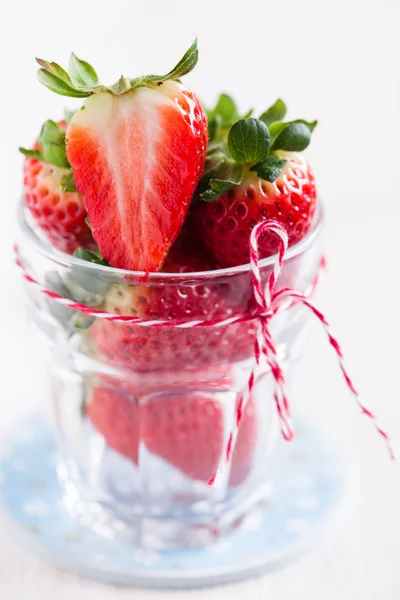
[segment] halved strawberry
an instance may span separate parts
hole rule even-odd
[[[197,97],[176,80],[189,72],[197,63],[197,46],[195,42],[174,69],[165,76],[147,76],[134,79],[121,78],[115,86],[105,87],[100,85],[93,67],[73,56],[69,74],[54,63],[39,61],[43,69],[39,72],[43,83],[58,93],[88,98],[83,107],[72,118],[67,129],[67,157],[72,166],[77,189],[82,194],[94,237],[104,258],[114,267],[146,271],[159,271],[184,221],[194,191],[201,176],[206,155],[207,133],[207,120]]]

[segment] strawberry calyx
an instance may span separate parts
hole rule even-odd
[[[95,264],[105,266],[109,266],[109,264],[100,253],[99,249],[96,249],[96,251],[90,251],[84,248],[80,247],[75,250],[73,255],[77,258]]]
[[[26,156],[46,162],[62,168],[70,168],[70,165],[66,155],[66,138],[65,131],[55,121],[47,120],[42,126],[38,141],[40,148],[31,150],[20,147],[19,150]]]
[[[109,92],[116,96],[141,87],[159,85],[168,80],[178,80],[192,70],[196,64],[198,59],[197,38],[173,69],[164,75],[147,75],[134,78],[127,78],[122,75],[115,84],[108,86],[101,84],[94,68],[88,63],[80,59],[72,52],[67,71],[55,62],[50,62],[39,58],[35,59],[40,66],[37,74],[39,81],[49,89],[54,92],[61,95],[78,98],[85,98],[96,93]]]
[[[55,62],[50,62],[39,58],[35,59],[41,67],[38,71],[38,78],[40,82],[53,92],[66,96],[80,98],[85,98],[93,94],[108,91],[115,95],[119,95],[140,87],[152,85],[159,85],[168,80],[177,80],[184,75],[190,72],[196,65],[198,59],[197,38],[175,67],[165,75],[147,75],[132,79],[122,77],[114,84],[110,86],[101,85],[96,72],[90,64],[80,59],[73,52],[70,58],[68,72]],[[62,192],[77,192],[71,166],[67,158],[65,129],[54,121],[48,119],[42,127],[38,142],[40,148],[30,149],[20,147],[19,151],[27,157],[39,160],[68,170],[61,180]],[[69,122],[74,112],[65,110],[65,122]]]
[[[47,288],[64,298],[69,299],[93,308],[98,308],[102,305],[110,284],[106,279],[102,279],[101,276],[93,275],[85,269],[77,265],[73,265],[65,274],[63,278],[57,271],[47,272],[45,276],[45,283]],[[77,311],[75,309],[59,304],[53,300],[48,300],[49,308],[52,315],[69,334],[80,332],[89,328],[94,323],[94,317]],[[109,266],[98,250],[92,251],[80,247],[75,250],[73,256],[90,263],[105,266]]]
[[[65,129],[59,124],[52,120],[47,120],[42,126],[38,141],[38,147],[31,149],[20,147],[19,151],[28,158],[32,158],[55,166],[67,170],[61,180],[61,187],[63,192],[77,192],[73,176],[72,169],[67,157],[66,150],[66,136]]]
[[[278,178],[287,161],[280,155],[280,151],[292,151],[301,152],[309,145],[312,133],[318,121],[309,122],[305,120],[284,121],[286,114],[286,105],[280,98],[257,118],[252,117],[252,109],[241,118],[234,100],[226,94],[221,94],[214,109],[207,111],[209,130],[209,144],[204,172],[198,186],[196,196],[207,202],[214,201],[227,191],[241,183],[247,171],[255,172],[259,178],[272,183]]]

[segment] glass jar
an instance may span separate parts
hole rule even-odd
[[[57,470],[67,509],[79,521],[105,535],[125,539],[138,548],[165,549],[205,545],[239,527],[243,519],[269,498],[269,476],[278,426],[273,396],[274,380],[265,360],[261,360],[256,373],[256,384],[246,406],[236,443],[227,467],[214,485],[209,483],[226,454],[226,445],[233,425],[237,398],[246,386],[254,361],[254,347],[257,319],[220,326],[178,328],[157,322],[180,320],[191,322],[207,319],[221,320],[250,313],[255,308],[249,266],[194,273],[138,273],[90,263],[58,251],[40,236],[21,205],[19,213],[18,255],[26,271],[45,288],[79,303],[113,314],[136,316],[152,321],[150,326],[89,316],[44,295],[37,286],[25,281],[27,312],[35,333],[45,341],[51,390],[51,406],[55,419],[58,448]],[[302,241],[288,250],[277,286],[305,291],[316,277],[321,257],[320,236],[323,210],[319,207],[312,229]],[[270,328],[289,382],[293,366],[301,354],[307,332],[308,312],[299,304],[272,317]],[[276,259],[272,257],[260,262],[261,278],[265,284]]]

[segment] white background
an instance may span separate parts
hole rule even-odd
[[[121,73],[131,76],[170,69],[197,34],[200,48],[200,64],[185,82],[210,103],[221,89],[234,93],[243,109],[253,105],[261,111],[280,95],[288,102],[292,116],[320,120],[308,153],[317,174],[320,190],[328,209],[326,243],[330,273],[318,301],[329,316],[344,347],[351,371],[366,402],[375,409],[399,442],[400,438],[400,402],[398,386],[400,321],[399,266],[400,196],[399,192],[400,88],[400,3],[396,0],[289,0],[281,1],[163,0],[65,1],[0,0],[0,254],[1,408],[0,433],[43,400],[35,390],[35,379],[41,368],[25,330],[19,277],[13,264],[14,214],[21,187],[21,160],[16,147],[31,144],[45,118],[58,119],[65,101],[42,88],[35,80],[35,55],[66,64],[70,50],[94,64],[108,83],[116,80]],[[313,553],[283,571],[250,582],[204,592],[178,593],[134,592],[101,586],[61,575],[37,563],[0,532],[0,597],[9,600],[62,600],[90,598],[96,593],[97,600],[134,597],[146,599],[199,598],[217,599],[256,598],[348,600],[397,600],[400,596],[400,499],[399,466],[388,461],[382,444],[351,402],[323,336],[318,334],[298,376],[296,405],[309,414],[334,438],[352,469],[352,495],[341,523]]]

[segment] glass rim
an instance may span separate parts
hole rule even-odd
[[[171,272],[155,272],[133,271],[92,263],[68,254],[57,249],[48,241],[37,234],[27,221],[25,216],[27,211],[22,198],[17,209],[17,222],[20,230],[33,246],[43,255],[54,262],[67,268],[74,266],[91,270],[103,274],[114,275],[124,278],[128,277],[141,279],[145,277],[147,281],[154,279],[159,280],[198,278],[206,279],[230,276],[250,271],[250,262],[237,266],[204,271],[184,272],[175,273]],[[299,242],[288,248],[284,258],[285,262],[305,252],[319,236],[323,227],[325,210],[319,198],[311,229]],[[273,255],[259,261],[259,269],[274,265],[277,255]]]

